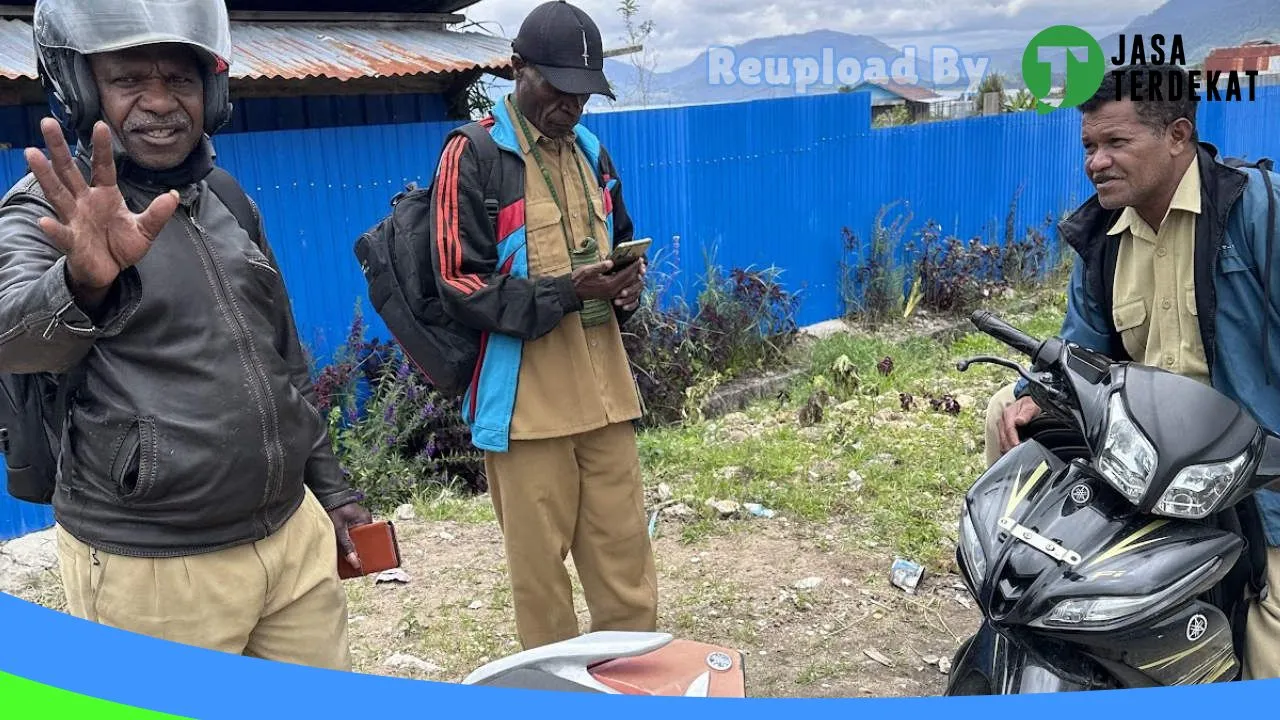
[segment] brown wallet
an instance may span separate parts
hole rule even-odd
[[[372,523],[349,528],[349,534],[361,563],[359,570],[351,566],[339,548],[338,562],[339,578],[349,579],[400,567],[401,561],[400,552],[394,526],[390,521],[377,521]]]

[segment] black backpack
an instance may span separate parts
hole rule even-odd
[[[367,283],[371,303],[406,356],[426,377],[435,390],[446,396],[460,397],[471,384],[479,352],[480,332],[456,321],[445,312],[438,291],[430,251],[434,238],[430,220],[434,181],[424,189],[411,184],[391,200],[392,211],[359,237],[353,248]],[[490,223],[496,225],[499,209],[496,178],[500,165],[498,148],[488,131],[476,121],[451,131],[446,143],[456,134],[463,133],[477,150],[482,176],[488,178],[484,190],[486,212]]]
[[[78,365],[64,373],[0,374],[0,452],[4,452],[8,494],[19,500],[46,505],[51,503],[60,466],[62,440],[71,400],[83,379],[83,367]],[[248,197],[233,177],[222,168],[215,168],[206,178],[209,187],[232,212],[241,226],[261,250],[263,243],[256,214]]]

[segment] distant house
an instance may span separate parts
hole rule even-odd
[[[897,82],[889,79],[868,79],[849,88],[846,92],[869,92],[871,96],[872,115],[874,119],[899,107],[905,106],[913,122],[930,116],[932,105],[945,98],[925,87]]]
[[[1271,40],[1255,40],[1236,47],[1218,48],[1211,51],[1204,61],[1204,70],[1210,72],[1228,72],[1233,70],[1239,72],[1256,71],[1261,75],[1280,75],[1280,44]]]
[[[233,47],[231,89],[237,112],[225,132],[244,132],[464,119],[469,115],[469,98],[476,81],[486,74],[507,77],[510,73],[511,40],[481,32],[453,29],[467,20],[457,12],[478,0],[305,0],[230,0]],[[37,78],[31,23],[34,3],[0,5],[0,147],[39,144],[38,119],[48,114],[46,97]]]

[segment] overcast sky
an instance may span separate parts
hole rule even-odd
[[[1119,29],[1137,17],[1162,5],[1166,0],[789,0],[780,3],[757,0],[639,0],[641,18],[655,21],[655,34],[648,44],[655,52],[659,70],[668,70],[686,64],[711,45],[735,45],[749,39],[826,29],[872,35],[898,48],[907,43],[923,50],[934,45],[954,45],[964,52],[1021,46],[1038,30],[1057,23],[1082,26],[1099,36]],[[471,21],[488,21],[487,28],[506,37],[514,37],[525,14],[539,3],[535,0],[482,0],[463,11]],[[574,3],[588,12],[601,28],[607,47],[622,45],[625,35],[617,0],[578,0]]]

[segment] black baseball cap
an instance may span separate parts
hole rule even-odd
[[[600,94],[616,100],[603,70],[604,59],[602,39],[597,26],[583,10],[563,0],[555,0],[538,5],[525,19],[513,43],[513,51],[542,74],[551,85],[562,92],[577,95]]]

